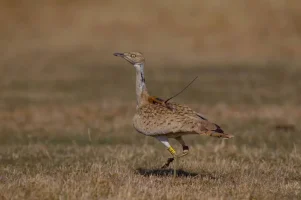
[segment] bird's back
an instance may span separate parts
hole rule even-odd
[[[138,107],[135,115],[133,119],[133,124],[137,131],[146,135],[151,136],[161,135],[165,135],[169,137],[175,137],[180,135],[191,134],[202,134],[211,136],[228,138],[232,136],[224,133],[222,129],[217,125],[209,121],[201,115],[193,110],[187,106],[174,103],[168,103],[165,105],[159,102],[165,102],[159,98],[158,101],[150,101]]]

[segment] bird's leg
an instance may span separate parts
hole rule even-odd
[[[156,137],[160,142],[166,146],[168,151],[172,154],[173,157],[167,159],[166,163],[160,168],[167,168],[170,164],[170,163],[174,161],[176,155],[176,151],[172,148],[168,141],[168,138],[165,136],[159,136],[157,137]]]
[[[178,157],[182,157],[188,154],[189,152],[189,148],[186,144],[182,137],[180,136],[175,138],[182,146],[183,150],[182,154],[178,155]]]

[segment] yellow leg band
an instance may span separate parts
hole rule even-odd
[[[169,152],[173,155],[177,154],[176,153],[176,151],[170,146],[168,149]]]

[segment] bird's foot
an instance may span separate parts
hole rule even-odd
[[[169,167],[170,163],[171,163],[176,159],[174,158],[179,158],[185,156],[189,153],[189,147],[187,146],[183,146],[183,152],[180,154],[176,154],[175,150],[172,147],[168,148],[168,149],[173,156],[172,158],[168,158],[166,162],[161,168],[164,169],[168,167]]]
[[[187,146],[183,146],[183,152],[180,154],[175,155],[175,157],[179,158],[185,156],[189,153],[189,147]]]
[[[172,158],[168,158],[166,163],[161,167],[161,169],[165,169],[165,168],[169,167],[170,163],[172,163],[174,160],[173,156]]]

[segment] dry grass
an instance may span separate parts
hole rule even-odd
[[[0,0],[0,51],[2,60],[13,60],[17,57],[27,56],[30,51],[39,57],[43,51],[45,54],[75,51],[87,56],[94,54],[101,58],[103,64],[107,62],[116,62],[108,55],[117,50],[126,51],[130,49],[142,51],[152,58],[150,62],[153,67],[157,64],[183,64],[193,65],[203,62],[216,63],[233,62],[258,63],[281,62],[291,64],[296,64],[300,62],[301,46],[301,31],[300,27],[301,15],[301,6],[299,0],[231,0],[227,1],[215,0],[190,0],[183,2],[176,2],[168,0],[159,0],[147,1],[131,0],[126,2],[120,1],[104,1],[84,0],[69,1],[65,0],[55,1],[51,0],[31,1],[20,0],[16,1],[8,0]]]
[[[40,68],[36,61],[28,57],[28,60],[21,60],[6,64],[2,69],[0,89],[0,199],[7,199],[301,199],[301,160],[300,147],[301,143],[300,128],[301,113],[299,104],[301,97],[300,70],[278,67],[253,68],[252,66],[231,66],[225,67],[205,66],[188,69],[178,68],[146,68],[146,77],[149,89],[152,93],[164,98],[176,92],[197,74],[199,78],[194,85],[176,100],[190,105],[235,135],[234,139],[224,141],[208,137],[190,136],[186,139],[191,148],[190,154],[181,160],[177,178],[173,181],[171,169],[164,170],[158,169],[169,155],[165,148],[154,139],[146,137],[135,132],[131,124],[131,119],[135,110],[134,77],[134,69],[125,63],[118,67],[99,66],[92,60],[78,60],[50,59]],[[24,63],[32,68],[21,68]],[[176,142],[172,141],[176,148],[181,149]]]
[[[185,4],[172,1],[143,1],[134,0],[125,2],[81,0],[73,1],[14,1],[2,0],[0,4],[0,161],[0,199],[186,199],[301,199],[301,140],[300,133],[301,107],[301,68],[292,66],[300,62],[301,45],[300,14],[300,1],[271,0],[191,1]],[[235,135],[234,139],[224,141],[208,137],[190,136],[186,138],[191,150],[189,155],[181,160],[177,179],[172,179],[172,169],[163,170],[159,169],[169,155],[163,146],[153,138],[149,138],[135,132],[130,121],[135,111],[134,68],[111,55],[114,51],[140,50],[147,55],[146,78],[151,94],[166,98],[177,92],[198,74],[199,79],[175,101],[189,105],[220,125],[227,131]],[[180,150],[180,146],[172,141],[176,148]]]

